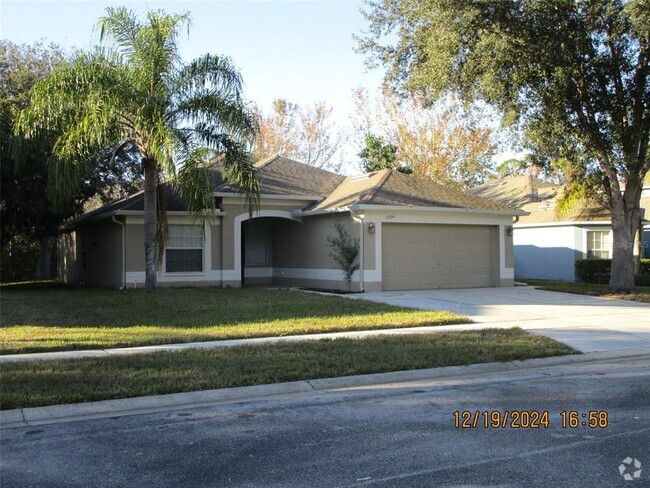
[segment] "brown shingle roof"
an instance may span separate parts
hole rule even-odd
[[[328,210],[348,207],[357,204],[470,209],[518,213],[514,208],[467,193],[452,189],[413,175],[406,175],[395,171],[385,170],[347,178],[340,175],[279,156],[275,156],[258,162],[257,166],[262,194],[322,197],[322,201],[313,205],[309,210]],[[132,210],[143,211],[143,193],[141,192],[126,199],[107,205],[69,222],[64,226],[69,228],[89,220],[111,215],[117,211]],[[223,166],[217,159],[207,165],[213,187],[217,192],[239,194],[238,189],[234,185],[224,182],[222,172]],[[175,194],[170,186],[166,184],[167,209],[171,211],[187,210],[185,206]]]
[[[518,207],[531,201],[531,182],[537,197],[537,201],[542,201],[554,198],[562,191],[561,186],[536,178],[530,179],[529,175],[520,175],[513,177],[493,180],[469,190],[472,193],[483,198],[494,200],[507,205]]]
[[[378,172],[347,178],[328,198],[311,210],[316,210],[336,208],[357,204],[446,208],[455,208],[502,211],[514,211],[514,208],[464,192],[443,186],[426,179],[412,175],[408,175],[392,170],[383,170]]]
[[[352,177],[348,177],[324,200],[310,210],[316,210],[346,207],[350,205],[369,202],[377,189],[390,173],[390,170],[383,170]]]
[[[535,178],[532,180],[537,196],[536,201],[531,201],[530,178],[527,174],[513,177],[495,180],[479,186],[471,190],[474,194],[503,203],[514,205],[531,214],[520,217],[519,224],[566,222],[608,222],[612,219],[609,210],[597,205],[588,205],[577,209],[570,214],[561,218],[557,217],[556,208],[557,200],[562,196],[563,190],[561,186]]]
[[[577,209],[570,214],[559,219],[556,210],[556,200],[549,200],[544,202],[532,202],[524,204],[520,208],[530,213],[530,215],[522,216],[519,221],[519,224],[531,224],[561,222],[601,222],[608,223],[611,219],[611,215],[608,210],[597,206],[590,206]]]
[[[265,160],[261,160],[257,165],[260,182],[261,193],[266,194],[304,196],[316,196],[327,197],[346,177],[280,156],[276,156]],[[228,184],[222,184],[217,191],[230,192],[238,192],[235,186]]]
[[[413,175],[408,175],[392,170],[389,176],[373,195],[370,203],[381,205],[405,205],[475,209],[481,210],[512,211],[514,208],[464,192],[447,187]]]

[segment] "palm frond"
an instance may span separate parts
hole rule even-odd
[[[246,203],[250,215],[259,210],[259,195],[260,191],[258,174],[250,155],[243,148],[240,144],[231,140],[229,140],[224,143],[227,149],[223,156],[223,162],[224,168],[223,175],[226,180],[233,183],[245,196]]]
[[[18,115],[14,129],[17,136],[28,139],[38,139],[49,133],[59,134],[55,141],[51,163],[52,174],[49,178],[51,195],[56,205],[69,199],[75,192],[85,171],[81,166],[89,155],[114,141],[124,139],[129,130],[116,115],[128,98],[118,81],[122,76],[121,70],[108,59],[95,53],[81,54],[72,61],[60,64],[48,77],[36,83],[31,93],[30,106]],[[70,177],[77,181],[67,181]]]
[[[214,88],[210,90],[202,90],[190,97],[184,97],[177,101],[177,106],[167,115],[177,120],[184,120],[193,125],[201,124],[213,126],[216,131],[227,133],[233,137],[246,142],[251,142],[258,131],[258,123],[256,114],[242,103],[238,97],[226,97]]]
[[[241,74],[229,57],[206,54],[185,65],[179,72],[175,80],[175,89],[180,93],[195,93],[197,89],[205,88],[217,90],[224,96],[241,96],[243,84]]]
[[[124,7],[108,7],[106,10],[106,15],[99,20],[98,24],[100,28],[100,40],[103,41],[110,39],[120,49],[121,53],[129,57],[133,56],[137,42],[138,34],[142,28],[142,24],[137,19],[134,12]]]
[[[174,187],[176,192],[183,200],[191,214],[196,218],[210,216],[214,211],[216,206],[210,174],[205,164],[210,159],[215,155],[214,151],[205,148],[201,148],[193,151],[187,155],[178,171],[177,177],[174,181]]]

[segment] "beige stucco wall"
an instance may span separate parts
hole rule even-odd
[[[222,269],[222,226],[219,218],[219,222],[215,221],[210,221],[211,237],[211,266],[212,270],[218,270]]]
[[[505,254],[505,266],[508,268],[514,268],[513,238],[513,230],[512,226],[505,226],[503,232],[504,232]]]
[[[222,246],[221,257],[222,269],[227,270],[235,270],[235,219],[240,218],[248,219],[248,210],[241,199],[225,199],[222,203],[221,208],[225,214],[222,218],[222,233],[221,240]],[[264,212],[285,212],[290,213],[296,210],[300,210],[311,202],[307,200],[296,200],[278,201],[271,199],[268,200],[262,199],[260,203],[260,212],[252,214],[254,219],[257,216],[264,216]]]
[[[339,214],[321,215],[303,218],[301,223],[286,221],[279,221],[273,240],[274,256],[273,266],[279,268],[335,269],[336,265],[330,254],[327,238],[335,236],[334,223],[340,221],[353,238],[359,238],[360,226],[353,221],[349,213],[337,213]]]
[[[145,271],[144,238],[144,225],[141,223],[127,223],[126,227],[126,272]]]
[[[369,226],[370,222],[363,222],[364,233],[363,240],[364,245],[363,247],[364,257],[363,255],[364,263],[364,269],[369,270],[374,270],[376,267],[376,233],[371,234],[369,231]],[[376,231],[376,223],[372,222],[375,226]]]

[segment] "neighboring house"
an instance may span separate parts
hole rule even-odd
[[[471,190],[476,195],[525,210],[529,215],[521,216],[513,223],[514,235],[515,277],[520,278],[575,281],[575,261],[579,259],[600,258],[611,258],[612,250],[611,214],[608,210],[598,206],[591,206],[579,209],[560,220],[556,215],[556,202],[563,192],[562,187],[527,175],[523,175],[488,182]],[[650,182],[647,177],[643,192],[641,206],[645,208],[646,218],[650,211]],[[647,256],[649,252],[650,228],[644,219],[644,241],[642,245]]]
[[[349,287],[356,291],[505,286],[513,286],[512,219],[524,213],[507,206],[394,171],[384,170],[348,178],[281,157],[273,157],[256,163],[261,185],[260,207],[251,220],[242,195],[230,185],[223,182],[219,165],[215,163],[208,167],[215,186],[216,212],[209,218],[197,223],[170,190],[166,187],[169,235],[158,274],[159,285],[194,285],[239,286],[253,284],[267,284],[335,289],[348,289],[348,284],[330,256],[327,237],[334,235],[334,223],[340,221],[360,245],[360,269],[354,273]],[[66,282],[132,288],[143,285],[145,279],[143,197],[141,193],[86,214],[66,224],[59,239],[59,277]]]

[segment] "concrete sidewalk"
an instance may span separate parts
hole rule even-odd
[[[487,382],[496,374],[562,365],[581,364],[597,361],[615,361],[623,359],[650,359],[650,352],[647,348],[622,351],[611,351],[585,354],[532,359],[502,363],[488,363],[427,369],[309,380],[263,385],[150,396],[73,404],[28,408],[0,411],[0,429],[5,429],[120,416],[134,415],[222,404],[248,402],[276,397],[361,390],[365,389],[395,387],[408,388],[413,386],[413,382],[424,381],[431,382],[448,380],[461,381],[465,378],[485,377]]]
[[[470,324],[453,325],[372,330],[298,335],[243,339],[167,344],[135,347],[68,351],[6,355],[0,355],[0,363],[46,360],[69,359],[116,356],[149,353],[163,351],[177,351],[195,348],[212,348],[261,345],[279,343],[324,340],[343,338],[361,339],[367,337],[387,335],[397,335],[463,331],[490,328],[511,328],[513,324],[490,324],[488,328],[482,324]]]

